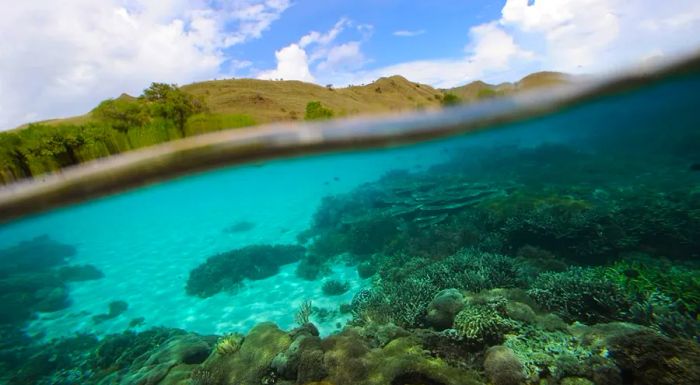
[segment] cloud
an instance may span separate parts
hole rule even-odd
[[[123,92],[138,94],[153,81],[184,83],[216,77],[227,60],[231,63],[230,68],[235,71],[242,64],[224,56],[223,49],[260,37],[290,4],[288,0],[246,0],[233,2],[207,3],[201,1],[173,0],[152,1],[142,0],[68,0],[60,2],[26,0],[5,8],[0,16],[0,56],[0,129],[7,129],[32,120],[81,114],[93,107],[102,99],[116,96]]]
[[[449,87],[460,84],[464,84],[472,79],[489,74],[493,75],[508,72],[510,63],[514,60],[531,61],[533,57],[533,53],[522,48],[516,44],[513,38],[504,31],[498,23],[492,22],[471,28],[469,32],[470,42],[465,48],[465,56],[454,59],[422,60],[406,62],[357,73],[355,77],[351,79],[345,78],[350,83],[357,84],[368,83],[379,77],[399,74],[417,82],[425,83],[440,87]]]
[[[325,32],[312,31],[301,37],[298,42],[288,45],[275,53],[277,65],[275,69],[260,72],[257,77],[261,79],[278,79],[307,81],[325,80],[338,77],[347,77],[349,72],[357,69],[367,62],[366,58],[361,51],[361,41],[359,40],[336,43],[339,35],[350,28],[360,34],[363,40],[371,35],[373,27],[367,24],[356,25],[353,21],[342,17],[331,29]],[[313,71],[317,76],[312,75]]]
[[[421,35],[425,33],[425,30],[421,29],[419,30],[398,30],[391,33],[395,36],[400,37],[412,37]]]
[[[347,43],[342,44],[332,47],[328,52],[325,59],[317,65],[316,69],[321,72],[328,71],[340,72],[351,71],[361,67],[366,61],[366,60],[360,48],[360,42],[356,41],[352,41]]]
[[[464,56],[405,62],[337,77],[349,83],[364,83],[382,76],[401,74],[413,80],[427,83],[440,87],[452,87],[479,79],[492,82],[511,81],[537,70],[553,70],[574,73],[593,73],[608,72],[624,66],[635,65],[695,49],[700,45],[700,2],[693,0],[678,0],[671,2],[660,2],[652,0],[507,0],[499,18],[470,28]]]
[[[333,42],[336,38],[351,22],[346,18],[341,18],[329,31],[325,33],[321,33],[316,31],[312,31],[302,37],[299,41],[298,45],[303,48],[304,48],[312,44],[318,44],[324,46],[329,44]]]
[[[277,61],[277,68],[272,70],[261,72],[258,77],[262,79],[273,79],[296,80],[310,82],[314,82],[314,78],[311,74],[309,70],[308,58],[306,52],[298,44],[294,43],[275,52],[275,56]]]

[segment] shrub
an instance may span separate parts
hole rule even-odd
[[[460,98],[456,95],[452,93],[446,93],[442,98],[441,102],[443,106],[452,106],[457,105],[461,103],[461,98]]]
[[[305,115],[305,120],[318,120],[329,119],[333,117],[333,111],[330,109],[323,106],[320,101],[312,101],[307,103]]]

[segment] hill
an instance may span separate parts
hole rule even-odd
[[[492,85],[479,81],[447,90],[439,90],[427,85],[412,82],[400,76],[381,78],[369,84],[335,89],[298,81],[280,81],[245,79],[232,79],[201,82],[178,87],[155,82],[139,97],[123,94],[116,98],[104,101],[85,115],[28,124],[6,132],[0,132],[0,184],[10,183],[19,179],[36,176],[95,159],[184,137],[222,130],[280,121],[290,121],[308,118],[323,118],[440,108],[443,103],[470,102],[569,81],[569,76],[552,72],[540,72],[526,77],[517,82]]]
[[[359,114],[412,110],[423,108],[439,107],[443,92],[427,85],[414,83],[400,76],[390,76],[362,86],[353,86],[335,89],[298,81],[278,81],[247,79],[237,79],[209,81],[183,86],[182,90],[203,99],[212,114],[247,114],[259,123],[289,120],[303,119],[306,106],[309,101],[318,101],[335,112],[335,116],[340,117]]]
[[[508,82],[495,85],[490,84],[480,81],[475,81],[462,86],[444,90],[444,92],[456,95],[464,102],[472,102],[492,97],[508,95],[518,92],[559,85],[569,83],[574,79],[569,75],[558,72],[549,72],[546,71],[533,73],[524,77],[519,81],[512,83]]]

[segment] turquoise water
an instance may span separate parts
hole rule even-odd
[[[140,333],[155,327],[177,328],[199,335],[246,334],[258,324],[271,320],[283,331],[296,328],[298,308],[309,299],[314,307],[310,317],[322,337],[329,338],[351,325],[368,331],[371,325],[397,324],[411,334],[417,329],[461,331],[456,321],[448,329],[431,320],[425,307],[414,317],[394,315],[396,303],[384,302],[386,321],[359,310],[339,311],[340,305],[358,304],[359,293],[376,291],[396,301],[387,282],[401,283],[458,253],[494,253],[522,264],[517,268],[528,273],[521,281],[482,282],[478,289],[522,289],[531,299],[505,295],[506,300],[529,304],[540,317],[549,311],[570,325],[623,321],[649,328],[663,338],[681,338],[696,348],[700,278],[696,264],[700,255],[700,107],[699,76],[687,76],[629,93],[601,99],[545,117],[467,135],[402,147],[301,157],[226,168],[190,176],[75,205],[5,224],[0,229],[0,247],[3,258],[31,258],[56,251],[8,252],[19,243],[38,239],[73,247],[62,260],[37,272],[35,266],[1,275],[6,314],[26,305],[11,296],[28,295],[38,302],[46,296],[64,297],[51,311],[31,311],[27,317],[3,321],[4,341],[18,341],[2,357],[5,373],[23,372],[25,382],[60,383],[56,373],[63,371],[62,383],[91,383],[107,375],[81,361],[80,369],[65,367],[18,369],[32,358],[32,350],[17,352],[17,343],[36,348],[54,339],[90,333],[100,339],[129,330]],[[204,297],[186,291],[189,273],[213,256],[250,245],[304,245],[306,257],[278,266],[263,279],[243,279]],[[533,287],[535,281],[578,268],[605,275],[609,281],[620,266],[620,286],[629,297],[624,309],[601,309],[596,304],[578,313],[543,295],[548,283]],[[433,354],[454,367],[470,366],[478,381],[493,380],[480,352],[493,345],[505,344],[521,359],[525,382],[556,377],[517,349],[517,338],[532,338],[523,330],[536,327],[508,313],[513,323],[522,322],[492,342],[483,337],[481,345],[466,344],[461,359]],[[92,265],[103,277],[55,284],[51,290],[15,289],[15,274],[32,283],[31,274],[53,274],[63,266]],[[636,302],[649,306],[653,293],[668,299],[675,318],[642,320],[633,316]],[[657,269],[654,261],[663,261],[663,271],[681,276],[685,286],[654,289]],[[347,284],[348,290],[339,295],[324,295],[323,285],[331,279]],[[122,383],[140,383],[126,376],[138,368],[126,366],[108,371],[113,384],[118,372]],[[447,288],[432,282],[430,298],[442,289],[455,288],[473,293],[479,290],[461,281]],[[411,374],[412,378],[430,378],[433,383],[459,383],[460,374],[438,380],[432,373]],[[621,381],[634,377],[637,369],[615,361]],[[604,383],[590,371],[581,370],[569,376]],[[300,266],[323,265],[312,278],[299,273]],[[181,364],[190,370],[216,361],[216,352],[208,360]],[[126,308],[109,316],[109,305],[116,300],[126,302]],[[196,383],[193,374],[159,383]],[[327,368],[330,383],[341,383],[342,376]],[[476,258],[464,266],[475,266],[492,260]],[[386,383],[415,383],[397,376]],[[372,272],[359,274],[358,265],[368,267]],[[543,268],[542,258],[559,268]],[[700,362],[690,353],[691,369]],[[275,373],[277,383],[285,381],[283,373]],[[556,332],[573,337],[575,330]],[[465,203],[469,193],[479,197]],[[108,314],[99,322],[93,317]]]

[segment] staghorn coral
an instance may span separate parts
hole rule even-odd
[[[368,317],[377,322],[393,322],[399,326],[412,328],[425,326],[430,303],[438,292],[445,289],[479,291],[496,287],[516,287],[524,284],[519,263],[516,259],[496,254],[483,253],[473,249],[466,249],[442,260],[432,261],[398,256],[387,259],[371,290],[359,292],[354,301],[353,312],[355,320],[361,322]],[[439,328],[446,328],[451,321],[431,319],[429,323],[439,322]]]
[[[352,301],[354,320],[361,323],[372,322],[387,323],[392,322],[403,327],[416,327],[422,325],[423,320],[430,302],[438,290],[426,277],[420,278],[412,277],[402,281],[384,281],[373,289],[359,292]]]
[[[557,273],[553,272],[547,272],[540,274],[527,292],[539,304],[547,309],[555,312],[569,322],[577,320],[588,323],[603,322],[613,320],[624,320],[629,318],[629,310],[633,302],[623,288],[614,282],[602,278],[594,268],[572,267],[566,271]]]

